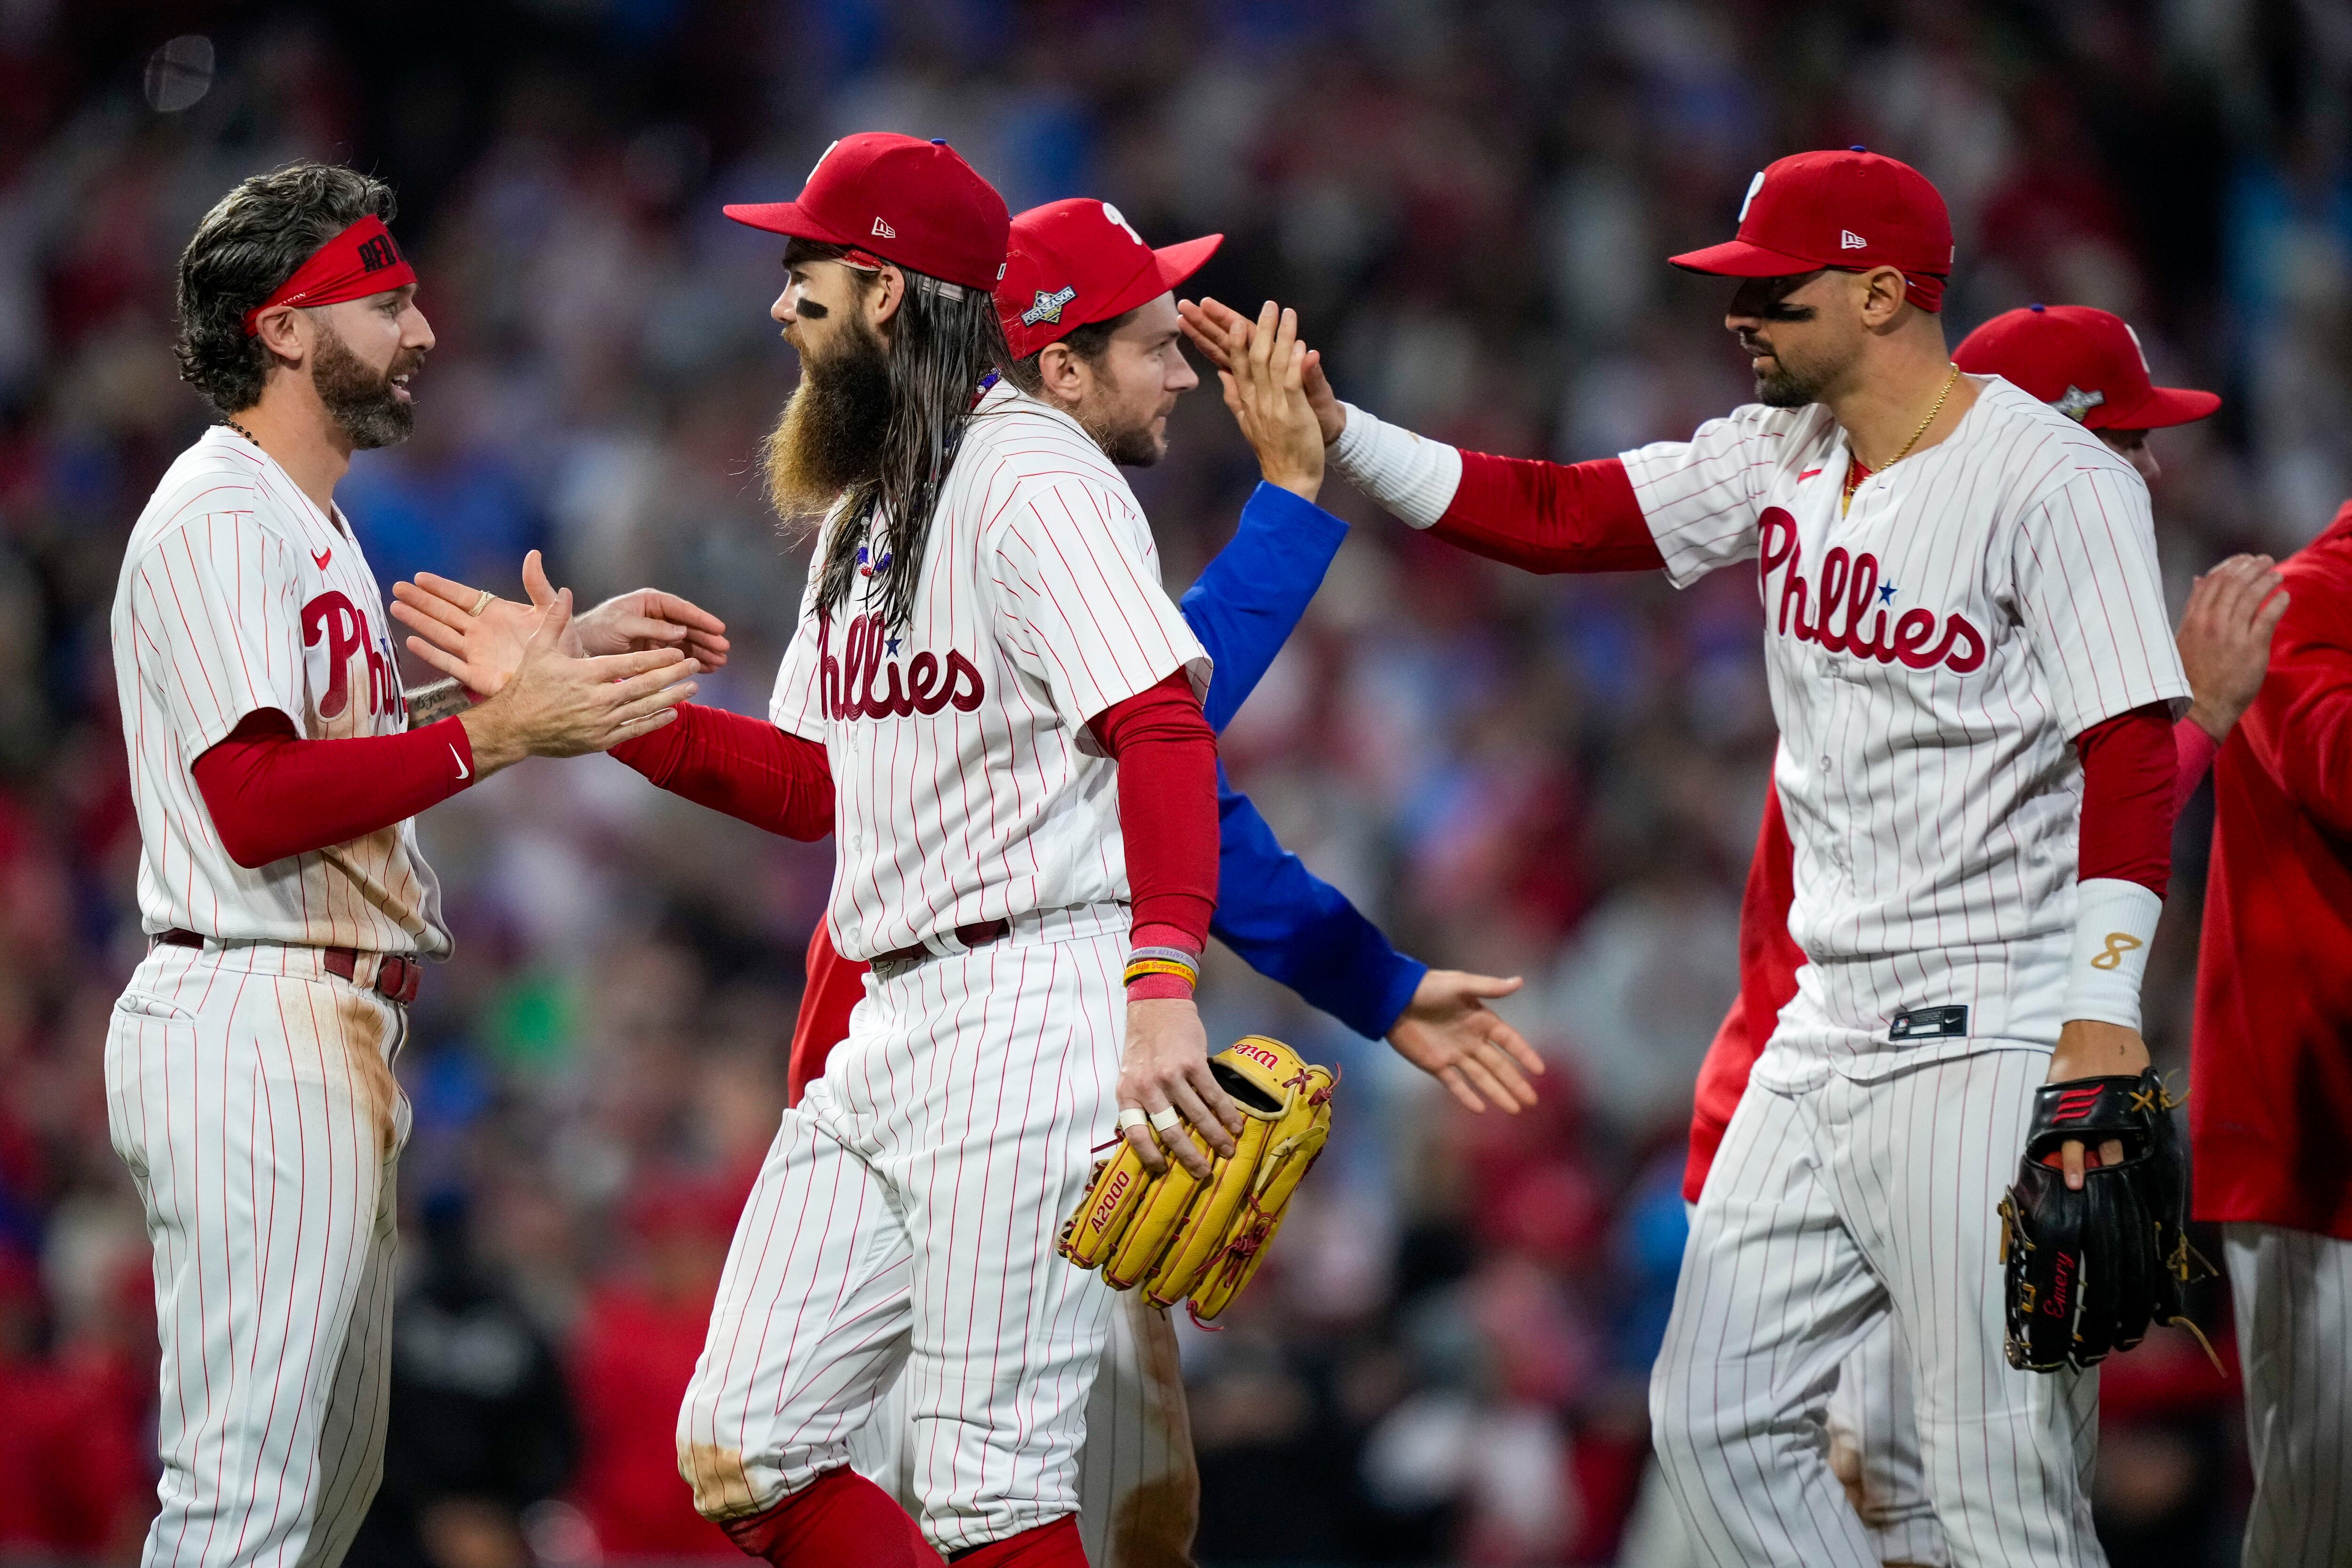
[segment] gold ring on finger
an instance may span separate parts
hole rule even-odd
[[[482,615],[496,597],[492,591],[486,589],[480,591],[479,597],[469,613],[478,618]]]

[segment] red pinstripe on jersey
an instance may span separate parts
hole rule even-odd
[[[110,622],[116,672],[143,845],[138,888],[143,925],[151,932],[177,927],[213,936],[439,955],[448,949],[436,881],[416,854],[413,828],[405,822],[290,859],[295,875],[279,864],[247,871],[229,857],[189,772],[193,762],[256,711],[282,712],[304,738],[398,734],[406,725],[380,591],[357,540],[310,502],[265,454],[232,433],[215,426],[173,464],[141,517],[127,549]]]
[[[1076,423],[1000,383],[982,397],[945,486],[925,559],[887,568],[922,573],[908,625],[891,629],[869,618],[858,594],[827,623],[814,614],[813,574],[799,631],[781,669],[770,715],[781,728],[827,746],[836,794],[837,868],[829,918],[844,955],[860,958],[901,948],[941,931],[1019,913],[1123,899],[1129,892],[1111,765],[1082,734],[1091,718],[1181,668],[1205,685],[1206,656],[1159,583],[1156,547],[1126,481]]]
[[[1679,442],[1625,454],[1626,468],[1673,580],[1684,585],[1717,568],[1757,558],[1765,611],[1768,671],[1784,739],[1775,775],[1795,853],[1790,934],[1811,961],[1780,1024],[1789,1066],[1886,1050],[1886,1020],[1909,1006],[1968,1006],[1967,1034],[1898,1046],[1912,1060],[1973,1050],[1983,1038],[2054,1040],[2073,911],[2080,785],[2068,738],[2118,713],[2188,695],[2159,589],[2145,485],[2093,435],[2004,382],[1992,380],[1945,441],[1861,483],[1847,511],[1830,476],[1846,472],[1845,439],[1825,409],[1744,408]]]

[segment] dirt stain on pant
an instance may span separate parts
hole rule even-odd
[[[396,1139],[396,1115],[399,1090],[385,1054],[386,1023],[383,1008],[366,996],[344,994],[338,997],[341,1031],[351,1066],[378,1134],[380,1153],[389,1157]]]
[[[681,1441],[677,1449],[679,1472],[692,1489],[694,1504],[699,1514],[715,1521],[756,1511],[761,1507],[753,1491],[740,1449]]]

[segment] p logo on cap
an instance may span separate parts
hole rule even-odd
[[[1013,220],[1004,275],[996,289],[996,307],[1013,357],[1024,360],[1080,326],[1113,319],[1181,286],[1208,260],[1223,238],[1218,234],[1157,249],[1150,248],[1115,205],[1089,198],[1072,198],[1033,208]]]

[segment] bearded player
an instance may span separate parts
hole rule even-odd
[[[1997,316],[1966,338],[1952,357],[1969,373],[2000,377],[2092,430],[2153,487],[2162,476],[2149,432],[2208,417],[2221,403],[2218,395],[2194,389],[2155,387],[2136,336],[2121,318],[2091,308],[2034,305]],[[1832,1461],[1885,1563],[1942,1564],[1952,1560],[1925,1490],[1904,1358],[1895,1354],[1891,1322],[1869,1337],[1843,1367],[1828,1411]],[[1777,794],[1769,789],[1742,904],[1740,989],[1700,1068],[1684,1187],[1685,1201],[1696,1203],[1732,1112],[1780,1010],[1797,990],[1797,969],[1805,960],[1787,931],[1792,890],[1791,847]],[[2273,632],[2288,603],[2268,557],[2237,555],[2196,580],[2175,638],[2194,697],[2189,713],[2174,726],[2176,802],[2185,803],[2210,767],[2214,754],[2262,685]]]
[[[1522,1073],[1541,1071],[1540,1057],[1485,1005],[1517,982],[1433,969],[1402,955],[1344,898],[1283,850],[1247,798],[1225,787],[1220,774],[1219,907],[1211,929],[1255,966],[1366,1035],[1383,1036],[1475,1113],[1493,1103],[1513,1112],[1535,1098]],[[1005,278],[996,292],[1015,386],[1067,413],[1122,466],[1147,466],[1165,454],[1165,421],[1175,399],[1199,382],[1181,353],[1172,291],[1213,251],[1217,236],[1152,250],[1107,203],[1074,198],[1014,218]],[[1205,715],[1219,728],[1243,703],[1303,612],[1346,533],[1346,525],[1311,504],[1324,474],[1324,445],[1301,393],[1282,394],[1268,353],[1229,397],[1266,476],[1244,510],[1234,539],[1210,564],[1180,608],[1216,663]],[[1166,1315],[1126,1295],[1089,1404],[1080,1521],[1089,1561],[1103,1566],[1186,1562],[1199,1500],[1174,1341]],[[529,608],[501,601],[498,615],[468,616],[480,591],[430,575],[399,588],[394,613],[420,632],[416,651],[478,690],[498,690]],[[787,1087],[791,1103],[824,1071],[867,986],[868,966],[842,956],[822,921],[813,935]],[[855,1468],[911,1500],[904,1399],[894,1398],[852,1438]],[[541,603],[552,595],[534,560],[526,564],[526,583]]]
[[[933,1563],[933,1547],[977,1564],[1078,1563],[1076,1449],[1114,1301],[1096,1281],[1053,1257],[1055,1231],[1087,1184],[1093,1140],[1112,1119],[1164,1170],[1159,1136],[1188,1123],[1223,1155],[1241,1117],[1213,1078],[1192,988],[1215,896],[1215,744],[1200,708],[1208,660],[1159,582],[1155,548],[1125,480],[1077,423],[994,378],[1010,361],[992,295],[1004,264],[1009,219],[1000,196],[943,142],[864,133],[830,147],[795,202],[728,208],[736,221],[786,235],[786,288],[771,310],[801,358],[803,379],[768,444],[768,486],[781,508],[825,510],[798,626],[766,722],[687,706],[667,744],[624,754],[661,786],[789,836],[839,840],[829,925],[844,956],[870,965],[871,981],[824,1077],[787,1113],[737,1230],[705,1349],[679,1418],[678,1456],[698,1507],[750,1553],[778,1563]],[[920,1527],[849,1463],[851,1440],[903,1372]],[[1191,1138],[1171,1138],[1175,1158],[1206,1169]]]
[[[394,1165],[408,1113],[390,1071],[425,962],[449,952],[435,878],[415,848],[415,814],[529,754],[573,755],[650,732],[690,690],[674,649],[585,658],[567,597],[552,607],[515,677],[493,701],[427,723],[402,692],[374,578],[333,493],[354,452],[404,440],[415,419],[411,382],[434,344],[410,268],[387,229],[394,195],[383,183],[339,166],[302,162],[244,181],[205,216],[179,261],[177,352],[184,375],[221,418],[168,469],[129,539],[111,617],[112,650],[142,841],[137,895],[151,948],[115,1007],[105,1053],[110,1132],[141,1194],[152,1244],[161,1343],[160,1509],[144,1544],[146,1564],[337,1563],[372,1499],[382,1465],[393,1270]]]
[[[1808,960],[1734,1114],[1699,1204],[1651,1396],[1654,1440],[1668,1484],[1705,1550],[1720,1560],[1861,1565],[1879,1560],[1828,1462],[1822,1416],[1842,1362],[1889,1317],[1907,1354],[1929,1500],[1963,1561],[2100,1563],[2083,1480],[2095,1437],[2095,1372],[2026,1374],[2008,1364],[1996,1207],[2022,1153],[2041,1084],[2143,1071],[2138,987],[2166,883],[2174,803],[2170,706],[2189,695],[2164,617],[2146,486],[2125,460],[2071,419],[1999,379],[1966,376],[1948,357],[1938,312],[1954,247],[1941,195],[1907,165],[1858,150],[1783,158],[1752,182],[1735,241],[1674,258],[1683,267],[1740,279],[1725,321],[1752,359],[1759,401],[1676,442],[1574,466],[1471,455],[1398,430],[1323,395],[1318,411],[1342,471],[1407,520],[1471,549],[1538,571],[1661,569],[1682,586],[1719,567],[1757,560],[1772,699],[1783,739],[1774,775],[1794,846],[1790,935]],[[1187,319],[1215,351],[1232,352],[1231,313],[1195,308]],[[2065,1139],[2066,1182],[2083,1181],[2084,1144]]]

